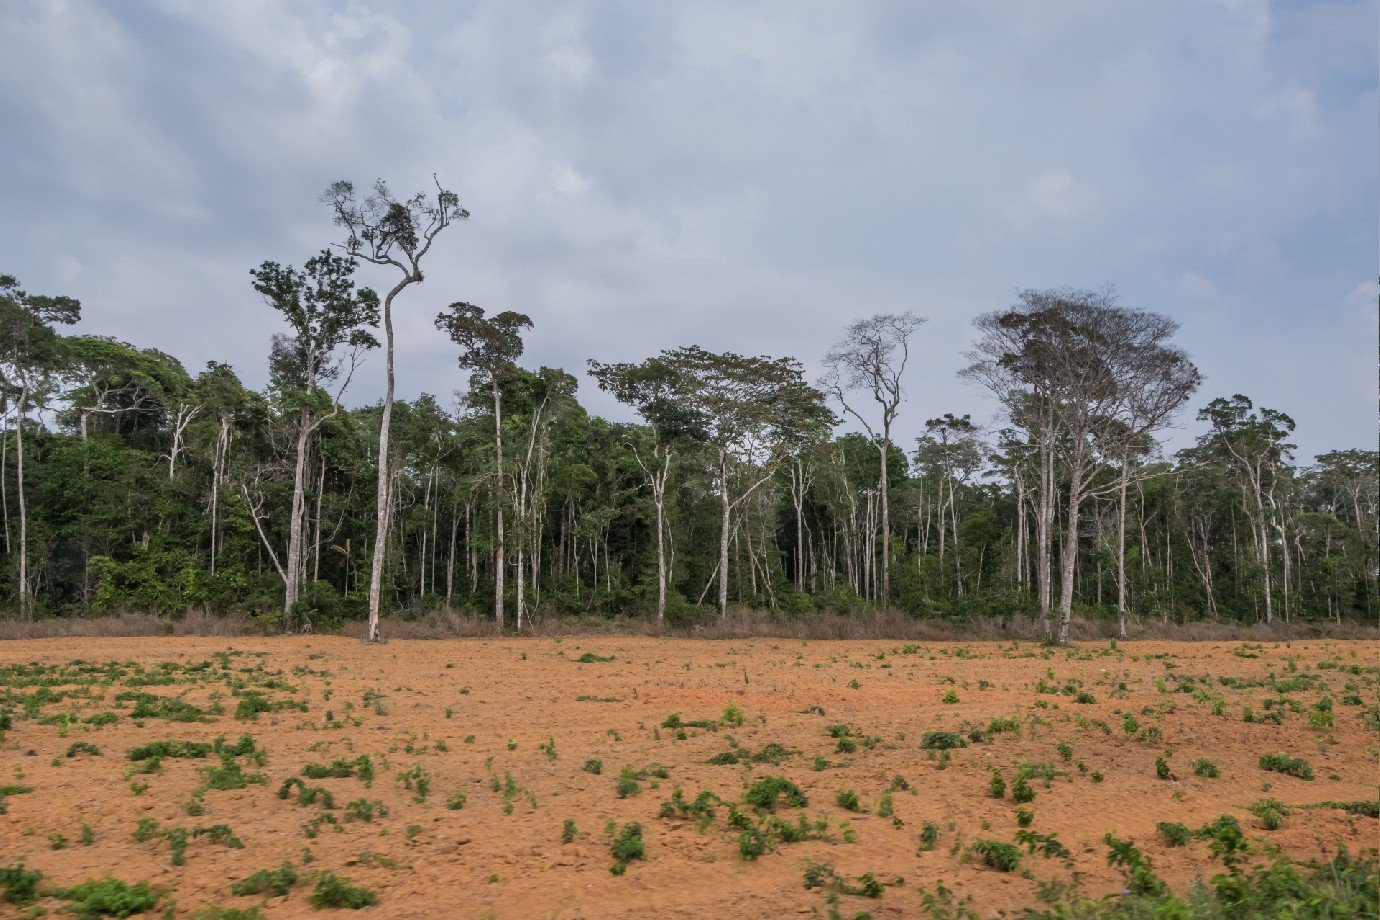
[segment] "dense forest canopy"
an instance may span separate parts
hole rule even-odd
[[[893,608],[915,617],[1042,616],[1061,640],[1075,611],[1122,626],[1128,619],[1373,622],[1377,612],[1377,452],[1336,449],[1302,466],[1293,454],[1291,417],[1238,395],[1204,399],[1193,360],[1174,345],[1171,319],[1121,304],[1110,291],[1032,290],[977,320],[964,375],[996,396],[1003,413],[989,428],[905,394],[907,357],[923,335],[921,316],[880,314],[843,329],[821,380],[809,381],[796,358],[718,354],[691,345],[652,355],[592,355],[593,379],[641,419],[625,425],[588,414],[566,370],[522,365],[523,337],[540,319],[455,302],[435,322],[456,348],[457,376],[411,402],[392,398],[392,310],[416,308],[402,293],[424,280],[421,262],[449,225],[469,216],[442,187],[398,201],[381,182],[363,202],[341,182],[325,198],[346,238],[297,268],[266,261],[245,279],[284,319],[269,351],[270,382],[264,393],[248,389],[225,363],[190,372],[172,355],[99,336],[62,334],[83,309],[74,299],[26,293],[14,277],[0,277],[0,601],[12,617],[73,616],[123,611],[241,611],[290,629],[448,606],[519,629],[547,617],[644,617],[678,626],[714,618],[735,604],[788,616]],[[347,409],[343,400],[361,352],[382,346],[387,358],[388,396],[378,405]],[[1180,415],[1195,412],[1207,427],[1195,445],[1167,456],[1155,437]],[[915,444],[894,443],[891,424],[901,412],[930,417]],[[394,271],[383,296],[355,282],[361,261]]]

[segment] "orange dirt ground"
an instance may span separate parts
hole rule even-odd
[[[204,905],[262,909],[270,917],[310,916],[311,873],[328,869],[376,892],[380,903],[365,912],[388,917],[770,917],[826,913],[826,892],[802,885],[803,860],[830,864],[850,883],[867,871],[888,885],[879,899],[842,896],[844,917],[865,909],[877,917],[923,915],[922,896],[941,881],[984,915],[1036,905],[1037,882],[1078,880],[1090,897],[1121,889],[1123,875],[1106,864],[1105,832],[1133,839],[1176,890],[1220,870],[1201,841],[1170,850],[1156,832],[1156,822],[1177,821],[1194,828],[1228,812],[1249,834],[1302,859],[1380,844],[1377,821],[1332,809],[1296,810],[1271,833],[1246,808],[1266,795],[1290,805],[1375,799],[1377,737],[1361,715],[1376,703],[1379,642],[1316,641],[1274,645],[1142,642],[1051,650],[1029,644],[595,638],[362,642],[321,636],[254,639],[58,639],[0,644],[0,709],[14,715],[0,748],[0,782],[33,788],[10,796],[0,822],[0,866],[22,860],[54,888],[109,874],[131,883],[148,880],[183,917]],[[786,842],[753,862],[743,861],[725,804],[708,827],[658,815],[675,788],[738,802],[754,777],[783,774],[807,794],[809,819],[828,816],[831,841]],[[153,741],[235,739],[247,731],[265,753],[262,785],[204,792],[200,817],[185,811],[210,759],[164,759],[159,773],[131,775],[130,748]],[[1070,860],[1023,854],[1019,872],[1000,873],[965,855],[974,839],[1014,840],[1016,804],[988,792],[994,767],[1012,784],[1018,762],[1053,764],[1062,775],[1034,780],[1033,831],[1058,834]],[[333,792],[333,810],[276,793],[309,762],[325,764],[363,754],[378,766],[370,788],[356,777],[304,780]],[[15,665],[72,665],[126,664],[87,683],[49,686],[78,693],[25,711],[23,698],[39,688],[15,679]],[[191,836],[183,866],[173,867],[165,838],[135,842],[134,827],[145,817],[168,829],[229,824],[243,849]],[[222,710],[203,723],[133,718],[129,690]],[[230,882],[293,861],[302,878],[286,897],[231,896]],[[1021,726],[954,749],[948,764],[919,745],[924,732],[986,730],[993,718],[1013,716]],[[607,823],[643,825],[646,852],[620,876],[612,873]],[[799,752],[778,764],[710,765],[705,761],[738,745],[755,753],[771,742]],[[1308,781],[1262,770],[1259,757],[1277,751],[1308,759],[1317,778]],[[237,685],[258,688],[268,701],[306,705],[235,719]],[[674,712],[683,720],[719,720],[730,702],[746,714],[745,724],[677,731],[660,726]],[[619,769],[664,764],[670,778],[644,777],[637,794],[617,797]],[[369,823],[344,820],[345,804],[360,797],[385,803],[388,815]],[[841,754],[826,727],[841,723],[878,740]],[[1219,678],[1271,678],[1323,682],[1291,689],[1224,686]],[[1334,727],[1309,727],[1309,708],[1325,695],[1336,700]],[[419,802],[397,777],[417,765],[431,778],[428,796]],[[1283,695],[1283,724],[1243,722],[1243,705],[1260,714]],[[910,787],[894,793],[894,819],[876,814],[882,797],[897,775]],[[1122,728],[1125,712],[1163,736],[1138,741]],[[119,715],[105,725],[62,724],[63,713]],[[835,803],[840,789],[856,790],[866,814],[849,813]],[[934,849],[919,853],[918,836],[927,821],[941,829]],[[323,813],[340,818],[309,839],[302,826]],[[1215,761],[1220,779],[1194,776],[1196,758]],[[1083,703],[1061,690],[1073,679],[1096,700]],[[1155,760],[1166,752],[1175,779],[1157,779]],[[66,753],[79,740],[98,746],[101,754]],[[519,789],[507,797],[495,788],[507,773]],[[565,819],[578,823],[574,842],[560,841]],[[590,757],[603,761],[600,776],[581,769]],[[460,810],[446,805],[458,791],[468,799]],[[49,848],[52,833],[69,839],[64,849]],[[82,821],[95,833],[93,843],[81,843]],[[1073,747],[1067,763],[1055,749],[1061,741]],[[57,913],[65,902],[50,898],[40,904]],[[577,663],[588,652],[613,661]],[[1178,692],[1179,676],[1202,679]],[[202,670],[158,670],[202,662]],[[843,820],[857,839],[844,843]]]

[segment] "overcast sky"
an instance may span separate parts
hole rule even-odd
[[[1167,313],[1183,324],[1179,340],[1207,377],[1194,406],[1236,392],[1295,416],[1301,458],[1336,447],[1375,448],[1380,155],[1377,43],[1380,3],[1364,2],[860,2],[394,3],[6,0],[0,7],[0,264],[31,292],[71,294],[83,300],[83,330],[174,353],[194,374],[210,359],[229,361],[249,384],[262,387],[276,315],[253,293],[248,270],[266,258],[298,264],[340,236],[317,197],[331,180],[387,178],[399,194],[426,187],[434,171],[474,215],[439,238],[424,282],[397,300],[400,395],[448,394],[462,384],[449,341],[431,325],[437,310],[455,300],[528,313],[535,322],[524,363],[582,369],[587,358],[633,361],[675,345],[799,357],[811,371],[854,318],[911,309],[931,318],[919,336],[900,430],[906,446],[928,418],[950,410],[988,420],[995,406],[956,377],[976,314],[1010,304],[1019,287],[1115,285],[1126,305]],[[374,355],[356,382],[352,403],[381,395],[382,358]],[[595,411],[626,418],[584,378],[580,398]],[[364,280],[382,289],[391,277],[371,267]],[[1192,409],[1174,446],[1192,441]]]

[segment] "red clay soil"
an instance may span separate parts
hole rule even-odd
[[[206,905],[262,909],[270,918],[316,915],[308,903],[315,871],[331,871],[376,892],[379,904],[363,912],[386,917],[659,917],[824,915],[827,891],[803,885],[804,859],[830,865],[850,884],[867,872],[887,885],[879,899],[842,895],[844,916],[866,909],[876,917],[923,915],[922,898],[941,882],[984,915],[1035,905],[1040,883],[1077,881],[1089,897],[1121,889],[1125,876],[1106,865],[1105,833],[1132,839],[1176,890],[1220,870],[1201,841],[1169,849],[1155,828],[1168,820],[1196,828],[1225,813],[1236,816],[1247,833],[1301,859],[1380,843],[1376,820],[1330,808],[1296,809],[1271,833],[1246,808],[1267,795],[1289,805],[1375,799],[1377,736],[1362,714],[1376,704],[1378,642],[1324,641],[1263,646],[1222,643],[1089,644],[1053,651],[1029,644],[673,640],[638,638],[393,641],[376,647],[337,637],[252,639],[51,639],[0,644],[0,709],[14,715],[0,748],[0,782],[33,789],[8,796],[0,824],[0,866],[21,860],[54,889],[109,874],[131,883],[148,880],[183,917]],[[785,776],[809,797],[805,809],[778,809],[784,819],[828,817],[831,841],[784,842],[754,861],[743,861],[726,804],[709,824],[658,815],[676,787],[688,802],[705,789],[730,804],[767,773]],[[265,784],[201,793],[202,815],[186,811],[212,759],[164,758],[160,773],[131,774],[130,748],[153,741],[235,739],[248,732],[266,755],[262,767],[239,757],[245,771],[265,774]],[[1056,835],[1072,854],[1067,860],[1024,853],[1017,873],[989,869],[969,851],[979,837],[1011,842],[1018,830],[1010,791],[1020,762],[1053,766],[1059,775],[1031,780],[1033,832]],[[26,709],[15,665],[69,665],[137,662],[85,686],[56,684],[77,694]],[[332,793],[333,809],[276,793],[307,764],[353,759],[364,753],[378,766],[372,786],[355,777],[305,780]],[[219,713],[200,723],[134,717],[129,692],[179,698]],[[287,861],[296,865],[302,880],[284,897],[232,896],[230,882]],[[615,875],[606,825],[644,827],[645,857]],[[165,837],[135,841],[135,827],[144,818],[191,832],[183,866],[173,866]],[[796,752],[778,763],[710,765],[710,758],[739,748],[754,753],[773,743]],[[1258,759],[1278,751],[1308,760],[1313,781],[1263,770]],[[303,703],[237,720],[235,687],[257,689],[270,704]],[[345,820],[345,804],[361,798],[384,803],[388,814],[371,822]],[[920,747],[928,731],[959,732],[968,743],[944,755]],[[1333,726],[1309,726],[1310,709],[1325,695],[1335,701]],[[644,772],[639,792],[620,798],[615,789],[623,766]],[[227,824],[244,847],[231,849],[194,830]],[[64,724],[66,714],[116,713],[109,725]],[[661,727],[670,715],[721,723],[714,729]],[[866,813],[847,812],[836,803],[839,790],[855,790]],[[857,750],[840,753],[832,725],[849,725]],[[909,787],[892,795],[894,818],[877,814],[896,776]],[[919,837],[927,821],[940,828],[936,846],[920,852]],[[1243,705],[1259,716],[1283,708],[1283,723],[1243,721]],[[1191,766],[1200,757],[1215,762],[1220,778],[1197,777]],[[988,791],[993,769],[1001,769],[1009,790],[1002,799]],[[993,718],[1019,719],[1019,730],[986,734]],[[747,717],[741,726],[722,722],[730,703]],[[1173,778],[1157,778],[1156,759],[1163,755]],[[418,802],[416,776],[429,777],[427,796]],[[579,831],[570,844],[561,840],[567,818]],[[1272,677],[1290,685],[1231,686]],[[39,903],[57,913],[65,903],[49,896]],[[418,767],[410,791],[397,777]],[[598,776],[582,768],[591,758],[603,762]],[[1141,726],[1131,736],[1123,725],[1127,713]],[[100,750],[67,754],[78,741]],[[585,653],[613,660],[578,663]],[[81,843],[83,821],[95,839]]]

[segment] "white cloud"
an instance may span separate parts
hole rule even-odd
[[[475,215],[440,239],[425,282],[400,299],[400,393],[446,392],[459,382],[453,356],[429,317],[456,298],[533,315],[530,360],[577,370],[587,357],[632,358],[682,343],[818,359],[850,320],[873,311],[916,308],[932,317],[903,427],[948,410],[988,413],[988,404],[953,380],[975,313],[1007,304],[1017,287],[1115,283],[1127,303],[1172,312],[1214,392],[1245,392],[1297,415],[1305,451],[1374,442],[1374,400],[1309,395],[1320,367],[1349,378],[1374,363],[1374,284],[1360,286],[1339,306],[1337,293],[1372,273],[1377,249],[1376,2],[1273,5],[1265,0],[1124,5],[1082,0],[1037,7],[894,2],[857,6],[777,0],[764,3],[624,4],[585,0],[539,4],[304,0],[295,4],[14,0],[0,6],[0,201],[0,248],[27,288],[82,297],[86,329],[169,350],[196,368],[211,356],[232,361],[251,383],[262,383],[271,321],[247,283],[247,268],[266,258],[299,262],[337,234],[316,197],[329,180],[387,178],[399,193],[427,187],[435,171]],[[381,361],[357,377],[356,400],[378,395]]]

